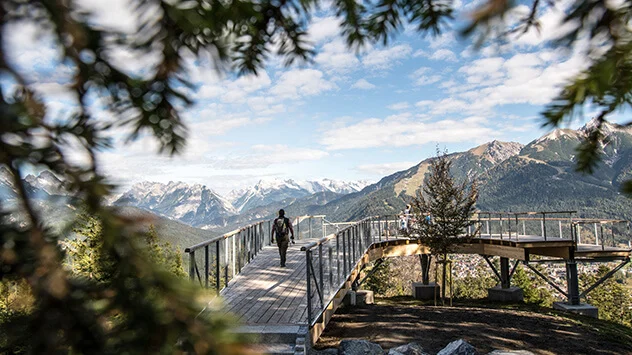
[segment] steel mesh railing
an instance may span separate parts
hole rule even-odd
[[[329,223],[333,225],[339,225],[338,230],[315,242],[300,248],[305,252],[306,262],[307,319],[310,325],[314,324],[348,279],[360,260],[365,254],[373,243],[396,238],[400,235],[397,225],[397,220],[390,216],[388,217],[371,217],[355,223]]]
[[[193,281],[197,280],[202,287],[214,289],[218,292],[225,288],[232,279],[241,272],[242,268],[253,260],[266,245],[271,245],[272,220],[267,220],[254,223],[245,227],[240,228],[185,249],[185,253],[188,254],[188,270],[189,278]],[[303,216],[291,218],[294,229],[296,241],[322,235],[325,216]]]

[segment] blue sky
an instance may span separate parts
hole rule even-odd
[[[437,146],[452,152],[465,150],[491,140],[514,141],[525,144],[545,133],[538,114],[557,92],[562,83],[587,66],[582,43],[574,48],[550,48],[548,41],[564,32],[559,24],[563,2],[557,8],[543,8],[541,34],[533,31],[506,44],[487,45],[475,51],[470,39],[460,39],[456,30],[477,3],[459,3],[457,19],[440,37],[423,37],[407,27],[389,46],[371,46],[357,52],[348,50],[338,35],[339,20],[326,10],[314,17],[309,28],[310,38],[317,52],[313,63],[284,67],[278,59],[272,58],[258,76],[237,77],[229,73],[219,74],[208,60],[189,60],[190,76],[198,89],[191,93],[197,104],[183,112],[190,130],[189,144],[183,155],[173,158],[157,156],[155,145],[148,139],[102,153],[99,157],[104,171],[124,186],[143,180],[167,182],[173,180],[204,184],[222,193],[252,185],[262,178],[366,180],[375,181],[388,174],[405,169],[434,154]],[[49,117],[59,117],[72,109],[73,101],[62,88],[72,70],[54,58],[59,54],[46,38],[25,24],[14,30],[5,47],[23,72],[31,74],[34,88],[45,96],[49,107]],[[127,10],[126,1],[82,0],[83,7],[96,11],[95,23],[134,31],[134,20]],[[155,62],[155,58],[136,56],[124,49],[112,52],[124,69],[137,72]],[[520,5],[506,20],[511,23],[529,8]],[[590,119],[589,107],[583,114]]]

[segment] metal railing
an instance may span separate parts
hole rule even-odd
[[[560,239],[573,240],[573,224],[575,211],[513,212],[492,212],[478,211],[475,216],[475,220],[479,233],[479,237],[497,238],[520,241],[521,237],[534,236],[539,236],[545,241],[555,238]]]
[[[373,243],[385,240],[394,239],[399,236],[398,221],[391,216],[386,217],[372,217],[356,222],[334,223],[330,224],[341,227],[339,230],[301,248],[305,252],[306,262],[306,275],[307,309],[308,323],[312,326],[322,314],[327,306],[333,299],[352,273],[360,260],[365,254]]]
[[[579,219],[572,222],[574,240],[577,245],[589,245],[600,246],[602,251],[609,247],[626,247],[632,250],[632,235],[630,232],[630,222],[625,220],[603,219]]]
[[[496,238],[519,241],[534,236],[541,237],[544,241],[561,240],[569,240],[574,242],[576,246],[583,245],[593,245],[600,246],[603,251],[607,246],[632,248],[632,236],[629,221],[610,219],[598,219],[574,218],[575,211],[533,212],[480,212],[475,215],[475,221],[479,231],[479,237]]]
[[[266,220],[251,224],[245,227],[239,228],[219,236],[184,249],[188,256],[188,270],[189,278],[193,281],[197,279],[202,287],[215,289],[219,293],[234,277],[240,273],[244,266],[250,263],[266,245],[271,245],[272,220]],[[316,216],[303,216],[291,218],[295,234],[295,239],[299,240],[312,237],[324,233],[324,215]],[[202,265],[202,271],[198,266]]]

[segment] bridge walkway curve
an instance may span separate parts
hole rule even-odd
[[[264,246],[257,256],[248,264],[241,271],[220,293],[224,302],[224,310],[235,315],[241,324],[247,325],[307,325],[306,273],[306,262],[305,253],[300,251],[302,247],[318,239],[308,239],[300,240],[288,247],[286,267],[280,267],[278,248],[274,245]]]

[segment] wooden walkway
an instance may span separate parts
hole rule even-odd
[[[303,326],[307,324],[306,274],[305,253],[300,251],[301,247],[319,240],[315,238],[301,240],[288,248],[286,267],[280,267],[277,245],[264,247],[254,259],[242,269],[241,273],[237,275],[221,293],[225,304],[223,310],[236,316],[241,324],[258,333],[263,327],[294,326]],[[459,252],[470,254],[487,254],[515,258],[516,251],[520,251],[520,260],[529,260],[529,253],[524,254],[526,249],[534,255],[558,256],[564,258],[564,254],[558,255],[560,249],[566,253],[573,244],[573,240],[560,238],[549,238],[548,242],[539,236],[520,236],[518,240],[514,236],[510,239],[505,236],[501,239],[497,235],[475,238]],[[420,254],[428,251],[409,240],[393,240],[380,242],[379,255],[373,255],[376,251],[368,251],[369,257],[376,258]],[[630,254],[630,249],[607,247],[603,251],[601,246],[587,245],[579,245],[575,255],[598,257],[614,257],[627,258]],[[488,245],[485,250],[480,249],[481,244]]]
[[[235,277],[221,293],[225,303],[225,310],[236,315],[241,323],[245,325],[307,325],[306,274],[306,266],[305,253],[300,251],[301,247],[317,240],[316,238],[297,241],[294,245],[290,244],[287,254],[286,267],[280,267],[278,251],[276,245],[264,247],[254,259],[242,269],[241,273]]]

